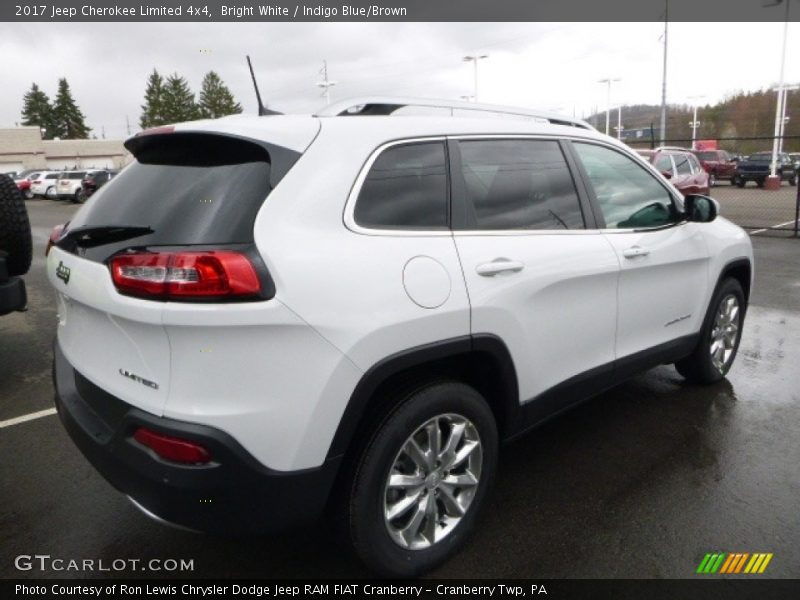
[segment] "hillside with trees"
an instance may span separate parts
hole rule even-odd
[[[739,92],[729,95],[720,104],[698,106],[698,120],[700,124],[697,133],[697,139],[719,140],[719,147],[747,154],[759,150],[769,150],[772,146],[777,92],[768,89],[752,92]],[[692,119],[692,107],[688,105],[667,105],[667,144],[688,147],[691,143],[692,134],[690,123]],[[660,105],[633,105],[622,107],[622,120],[624,131],[653,128],[657,140],[659,135],[660,119]],[[790,117],[784,131],[784,150],[790,152],[800,152],[800,91],[789,91],[786,115]],[[605,126],[605,111],[589,116],[588,121],[602,131]],[[649,138],[630,143],[640,147],[650,145]],[[617,109],[612,109],[611,118],[612,127],[617,124]],[[771,138],[767,139],[749,139],[745,138]]]

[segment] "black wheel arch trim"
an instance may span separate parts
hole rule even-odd
[[[367,412],[374,394],[389,378],[417,367],[422,367],[434,361],[478,354],[488,354],[495,362],[495,367],[500,370],[503,390],[493,405],[501,422],[513,423],[514,415],[519,411],[519,395],[516,371],[510,352],[503,341],[499,337],[489,334],[475,334],[460,336],[414,347],[398,352],[376,363],[363,374],[350,397],[333,439],[327,455],[327,460],[338,458],[344,455],[350,447],[360,422]]]

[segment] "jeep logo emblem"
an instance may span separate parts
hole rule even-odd
[[[56,269],[56,275],[59,279],[63,280],[65,284],[68,284],[70,277],[71,270],[63,264],[63,261],[60,261]]]

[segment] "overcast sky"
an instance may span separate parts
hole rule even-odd
[[[328,60],[330,78],[338,83],[332,90],[333,100],[364,94],[393,94],[458,98],[473,91],[472,66],[461,61],[463,55],[479,52],[490,56],[479,64],[480,101],[542,108],[580,116],[606,107],[606,88],[596,80],[607,77],[622,78],[612,89],[612,104],[660,103],[663,23],[208,23],[52,23],[20,24],[0,23],[0,55],[3,64],[0,100],[0,128],[19,123],[23,95],[35,81],[53,98],[59,77],[67,77],[77,101],[98,138],[103,127],[107,138],[126,137],[126,115],[136,132],[146,79],[155,66],[163,75],[177,72],[186,77],[196,92],[206,71],[216,70],[248,112],[255,112],[256,105],[244,57],[251,54],[262,93],[272,107],[288,112],[310,112],[325,103],[316,86],[323,59]],[[737,90],[758,90],[778,82],[783,23],[670,23],[669,31],[668,102],[691,103],[690,96],[705,96],[701,103],[714,102]],[[786,80],[800,83],[800,23],[789,26]]]

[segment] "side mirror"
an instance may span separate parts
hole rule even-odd
[[[713,221],[719,215],[719,206],[716,200],[708,196],[696,195],[689,195],[684,199],[685,211],[685,215],[688,221],[705,223]]]
[[[667,179],[671,179],[672,177],[672,172],[668,171],[661,171],[662,176],[663,176]]]

